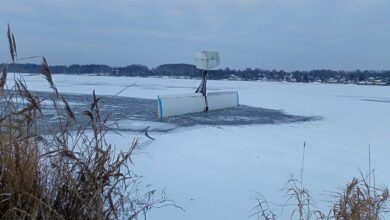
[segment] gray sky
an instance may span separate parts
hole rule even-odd
[[[52,0],[1,0],[0,7],[0,54],[0,62],[9,62],[8,47],[6,37],[6,24],[10,22],[17,41],[19,56],[45,55],[50,64],[98,63],[112,65],[143,64],[152,67],[165,63],[194,63],[194,53],[203,50],[216,50],[220,52],[222,67],[240,68],[255,67],[268,69],[305,70],[317,68],[328,68],[337,70],[366,69],[390,69],[390,0],[209,0]]]

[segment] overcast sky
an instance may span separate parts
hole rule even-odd
[[[0,0],[0,63],[9,62],[8,47],[6,39],[6,26],[9,21],[15,35],[18,47],[19,57],[38,55],[46,55],[49,64],[98,63],[112,65],[144,64],[151,67],[166,63],[194,63],[194,53],[203,50],[215,50],[220,52],[222,67],[240,68],[255,67],[268,69],[305,70],[320,68],[328,68],[337,70],[368,69],[390,69],[390,0],[384,0],[209,0],[58,0]]]

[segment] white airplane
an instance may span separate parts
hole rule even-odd
[[[220,64],[220,61],[218,52],[210,51],[203,51],[196,54],[196,67],[203,70],[203,78],[201,83],[194,94],[169,95],[159,96],[157,97],[158,107],[158,117],[161,118],[192,113],[201,112],[205,112],[212,110],[230,108],[239,106],[239,97],[237,91],[221,92],[207,92],[207,83],[208,71],[216,67]]]

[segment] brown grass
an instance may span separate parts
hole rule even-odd
[[[56,116],[61,119],[55,130],[51,129],[44,114],[45,110],[41,99],[28,89],[26,84],[22,78],[15,79],[14,86],[8,89],[4,89],[8,70],[4,66],[0,82],[0,156],[0,219],[117,219],[121,218],[136,219],[147,214],[150,209],[175,204],[166,197],[165,192],[158,196],[155,190],[147,190],[141,194],[139,177],[133,173],[131,158],[139,141],[135,138],[133,142],[124,152],[115,152],[112,146],[105,139],[108,130],[106,124],[107,118],[102,118],[99,107],[99,99],[93,91],[93,100],[90,108],[84,111],[84,115],[89,119],[87,125],[79,125],[71,107],[65,98],[60,95],[55,84],[47,61],[43,57],[42,66],[42,73],[53,90],[54,95],[51,100],[56,111]],[[12,62],[16,61],[16,46],[14,37],[8,25],[8,37]]]
[[[283,206],[287,205],[295,207],[290,214],[290,219],[309,220],[315,219],[330,220],[376,220],[385,219],[383,215],[389,212],[389,205],[390,201],[389,196],[389,190],[386,188],[381,189],[370,186],[364,178],[358,179],[355,178],[342,189],[338,192],[331,196],[333,201],[330,206],[332,207],[329,211],[323,212],[314,205],[313,200],[308,190],[302,187],[299,181],[291,177],[284,189],[288,196],[288,202]],[[266,220],[274,220],[278,219],[276,214],[272,210],[268,204],[267,200],[261,196],[255,198],[257,204],[253,210],[253,214],[249,217],[257,217],[257,219]]]
[[[361,173],[361,178],[359,179],[355,178],[343,188],[331,196],[333,201],[330,205],[331,209],[326,212],[321,211],[315,204],[309,190],[303,186],[302,178],[303,172],[302,171],[300,181],[291,176],[283,190],[286,194],[287,198],[286,204],[282,205],[283,207],[288,206],[294,207],[290,214],[290,219],[309,220],[315,219],[328,220],[377,220],[384,219],[384,214],[390,212],[389,206],[390,202],[389,192],[389,188],[378,188],[369,184]],[[257,205],[253,208],[253,212],[250,217],[257,217],[257,219],[266,220],[274,220],[278,219],[276,214],[272,210],[267,201],[263,196],[257,196],[255,198]],[[301,172],[303,169],[303,164],[302,166]]]
[[[0,95],[2,94],[6,83],[7,75],[7,65],[4,65],[2,70],[2,74],[0,78]]]
[[[383,218],[382,214],[390,211],[388,205],[389,201],[389,191],[387,188],[381,189],[370,186],[363,176],[361,179],[354,178],[350,183],[335,196],[339,200],[335,203],[331,212],[333,217],[338,220],[357,219],[377,220]]]
[[[16,60],[17,62],[17,54],[16,47],[16,43],[14,35],[11,31],[10,25],[8,23],[7,35],[9,46],[9,50],[11,57],[13,63],[15,63]]]

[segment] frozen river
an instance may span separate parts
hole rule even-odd
[[[311,192],[319,207],[326,210],[329,205],[326,201],[333,200],[329,193],[341,188],[354,177],[359,177],[361,170],[365,175],[368,170],[368,145],[372,148],[372,166],[375,170],[377,186],[390,186],[390,177],[388,169],[390,165],[390,87],[325,84],[308,84],[230,81],[209,81],[209,91],[239,91],[241,108],[185,116],[159,121],[156,116],[156,107],[155,100],[158,95],[181,94],[192,93],[199,84],[199,80],[61,75],[54,75],[54,79],[60,91],[66,94],[76,109],[88,101],[89,96],[94,88],[97,95],[106,97],[105,111],[113,113],[113,120],[119,120],[119,125],[123,130],[122,136],[111,134],[109,138],[118,150],[126,148],[135,136],[140,136],[139,154],[134,157],[135,169],[137,173],[143,176],[143,182],[159,189],[165,188],[167,195],[186,210],[185,212],[172,208],[154,209],[148,219],[184,219],[188,220],[209,219],[221,219],[228,220],[247,219],[256,203],[252,198],[258,192],[268,199],[276,213],[283,219],[290,219],[290,213],[287,206],[283,212],[278,204],[286,204],[286,198],[281,190],[291,174],[297,176],[301,167],[303,148],[303,143],[306,143],[304,167],[304,184]],[[50,91],[49,86],[41,75],[23,75],[30,89],[37,91]],[[156,140],[146,139],[141,132],[136,132],[151,124],[151,134]],[[117,99],[108,98],[125,89]]]

